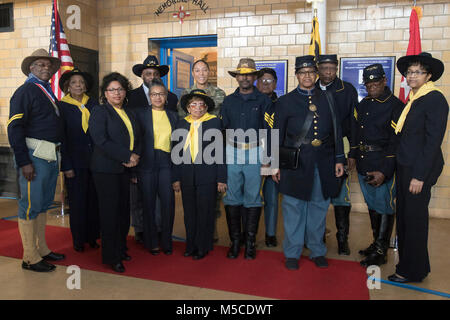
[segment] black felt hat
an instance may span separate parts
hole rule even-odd
[[[317,62],[318,64],[325,63],[333,63],[337,65],[338,63],[337,55],[336,54],[332,54],[330,55],[319,55],[318,62]]]
[[[385,72],[382,65],[377,63],[378,64],[373,64],[368,66],[363,69],[363,82],[366,83],[376,81],[378,81],[384,78],[385,78]]]
[[[431,53],[423,52],[417,55],[410,55],[401,57],[397,62],[397,67],[400,73],[406,78],[406,73],[410,62],[417,61],[421,62],[430,66],[431,70],[432,77],[430,79],[431,81],[435,81],[439,79],[442,75],[444,71],[444,65],[442,61],[438,59],[432,57]]]
[[[93,77],[88,73],[84,72],[77,68],[72,69],[74,70],[67,71],[62,75],[59,81],[59,86],[62,90],[64,87],[64,83],[69,80],[74,75],[78,75],[82,76],[85,81],[86,86],[86,90],[87,92],[92,88],[94,81]]]
[[[208,108],[207,111],[208,112],[214,109],[215,105],[214,101],[212,98],[208,96],[204,90],[200,89],[194,89],[189,93],[182,96],[181,99],[180,104],[183,110],[187,112],[187,105],[190,100],[194,97],[198,97],[202,99],[206,104]]]
[[[142,73],[142,71],[148,68],[153,68],[158,70],[160,74],[160,78],[166,75],[169,71],[169,66],[165,65],[159,65],[158,59],[154,56],[153,55],[149,55],[143,62],[142,64],[138,64],[134,65],[132,69],[133,73],[139,77],[141,77]]]
[[[296,57],[295,67],[295,71],[296,73],[299,69],[307,67],[317,67],[314,58],[316,58],[312,55],[306,55],[304,56]]]

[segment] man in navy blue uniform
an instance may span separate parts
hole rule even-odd
[[[275,118],[274,129],[279,129],[280,147],[297,149],[300,145],[300,154],[298,162],[283,168],[272,177],[279,185],[279,189],[283,196],[282,205],[285,236],[283,243],[283,250],[286,258],[285,265],[288,270],[295,270],[299,268],[299,261],[305,243],[310,251],[310,259],[314,261],[317,267],[322,268],[328,267],[328,263],[325,257],[327,249],[323,241],[327,211],[330,203],[330,198],[335,197],[339,191],[339,178],[345,173],[343,164],[345,160],[342,138],[342,131],[338,111],[331,105],[332,95],[315,88],[317,69],[314,56],[308,55],[296,58],[295,71],[299,83],[298,87],[284,96],[280,97],[275,106]],[[280,152],[280,164],[284,161]]]
[[[7,125],[9,142],[14,152],[15,164],[19,171],[19,183],[21,196],[19,200],[18,224],[23,246],[23,257],[22,268],[38,272],[47,272],[55,270],[55,266],[47,261],[55,261],[64,259],[65,255],[52,252],[47,246],[45,238],[46,212],[53,202],[59,169],[59,147],[63,137],[61,120],[55,97],[48,82],[54,73],[58,71],[60,66],[59,59],[50,57],[45,49],[39,49],[23,60],[21,67],[23,73],[28,77],[24,84],[16,90],[10,101],[10,115]]]
[[[368,206],[374,241],[368,248],[358,252],[367,257],[360,262],[362,266],[379,265],[386,263],[387,252],[393,227],[395,208],[395,151],[398,140],[394,132],[397,121],[404,107],[403,103],[397,99],[386,85],[387,81],[384,70],[381,64],[373,64],[363,69],[363,78],[368,94],[357,106],[352,117],[352,127],[351,150],[349,154],[349,159],[355,159],[361,191]]]
[[[316,83],[316,88],[328,91],[332,93],[335,100],[335,105],[339,112],[343,138],[350,139],[351,121],[351,117],[354,109],[358,103],[358,97],[357,92],[353,85],[344,81],[337,77],[337,66],[338,64],[337,55],[334,54],[330,55],[320,55],[318,61],[318,70],[319,78]],[[337,232],[336,234],[338,246],[338,253],[341,255],[349,255],[350,251],[348,243],[349,226],[350,222],[349,216],[351,208],[349,182],[349,178],[347,174],[341,186],[339,196],[331,198],[331,202],[334,207]],[[344,142],[344,151],[348,154],[348,145]],[[348,164],[349,170],[353,170],[354,162]]]
[[[246,216],[244,225],[245,233],[245,259],[252,259],[256,258],[256,249],[255,245],[257,230],[261,213],[262,199],[260,195],[261,180],[260,138],[257,130],[268,128],[264,117],[271,107],[272,103],[268,96],[262,93],[253,85],[258,74],[255,63],[252,59],[245,58],[240,60],[236,70],[228,72],[235,78],[239,85],[235,92],[225,97],[221,111],[224,129],[234,130],[235,135],[238,131],[250,133],[244,137],[240,136],[229,137],[227,133],[226,144],[227,172],[227,193],[223,199],[231,242],[231,246],[227,256],[232,259],[236,258],[239,254],[241,226],[241,213]]]

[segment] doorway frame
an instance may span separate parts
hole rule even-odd
[[[159,52],[160,58],[160,65],[168,65],[172,71],[173,67],[172,55],[173,49],[182,48],[210,47],[217,47],[217,34],[213,34],[209,35],[189,36],[172,37],[156,38],[148,38],[148,46],[150,50],[151,42],[158,44],[160,48]],[[167,86],[169,77],[162,78],[163,83]],[[171,87],[173,87],[173,78],[171,75],[170,79],[171,83]]]

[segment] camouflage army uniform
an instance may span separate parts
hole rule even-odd
[[[207,95],[213,99],[215,104],[215,108],[210,112],[209,113],[219,116],[221,107],[226,94],[223,90],[217,87],[210,85],[205,89],[203,89],[207,94]],[[179,102],[177,107],[178,111],[178,115],[182,118],[186,117],[188,115],[181,107]],[[199,89],[196,85],[195,83],[191,88],[188,88],[183,91],[182,94],[183,95],[190,93],[191,91],[195,89]]]

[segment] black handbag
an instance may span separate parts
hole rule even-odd
[[[296,139],[293,147],[284,146],[280,146],[279,151],[279,165],[280,169],[285,169],[294,170],[298,168],[300,153],[300,147],[305,137],[311,126],[313,119],[313,114],[310,110],[307,115],[300,133]]]

